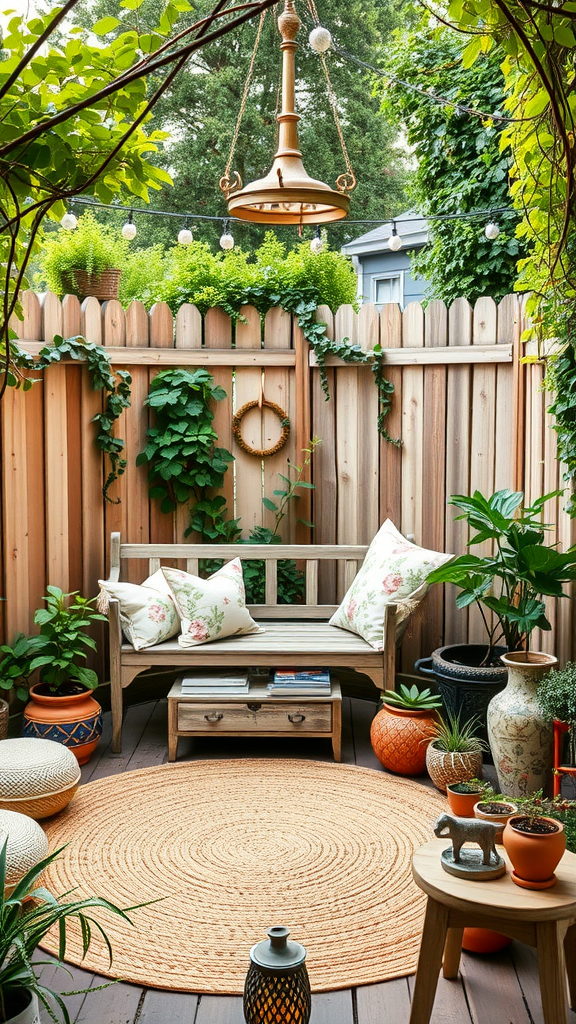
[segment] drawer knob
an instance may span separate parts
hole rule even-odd
[[[251,703],[247,703],[247,708],[251,711],[256,712],[260,710],[262,706],[261,703],[253,702],[249,702]]]
[[[297,714],[290,714],[289,712],[288,717],[289,721],[294,724],[298,724],[302,723],[305,719],[306,715],[295,713]]]
[[[203,716],[207,722],[217,722],[223,719],[223,713],[212,712]]]

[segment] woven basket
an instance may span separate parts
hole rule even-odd
[[[431,778],[437,788],[445,793],[447,784],[469,780],[473,778],[480,778],[482,774],[482,751],[448,753],[435,749],[434,740],[428,745],[426,756],[426,767]]]
[[[9,704],[4,700],[0,698],[0,740],[6,739],[8,731],[9,717]]]
[[[64,281],[66,289],[82,298],[93,296],[102,301],[118,298],[119,282],[122,270],[113,269],[91,274],[79,269],[72,272]]]

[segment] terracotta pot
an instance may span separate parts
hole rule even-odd
[[[373,749],[377,757],[386,769],[405,775],[419,775],[425,773],[426,763],[426,748],[431,737],[435,735],[438,719],[435,710],[418,710],[406,709],[384,704],[376,715],[371,725],[370,736]]]
[[[87,689],[80,693],[67,696],[57,696],[40,693],[43,683],[30,687],[30,700],[23,712],[24,721],[22,735],[53,740],[62,743],[72,751],[80,764],[86,763],[97,745],[102,731],[102,713],[101,706],[92,696],[91,691]]]
[[[531,889],[542,889],[551,887],[557,881],[554,872],[564,853],[566,846],[566,838],[563,824],[553,819],[542,816],[539,820],[550,822],[557,827],[555,832],[547,834],[537,834],[522,832],[514,825],[524,817],[520,814],[510,818],[504,829],[503,840],[504,846],[513,865],[512,879],[520,886]]]
[[[512,939],[498,932],[482,928],[464,928],[462,942],[462,948],[467,951],[482,954],[498,952],[511,944]]]
[[[448,803],[453,814],[459,817],[474,817],[474,808],[482,794],[482,790],[477,789],[472,792],[456,792],[453,787],[461,785],[461,781],[458,782],[448,783],[446,787],[446,792]]]
[[[502,813],[496,813],[486,812],[483,808],[483,802],[489,807],[490,801],[480,801],[475,804],[473,816],[480,819],[501,825],[496,835],[495,840],[500,845],[503,841],[503,833],[505,825],[510,818],[518,813],[518,808],[515,804],[506,802],[501,804],[502,809]]]
[[[431,778],[437,788],[445,793],[448,783],[459,782],[481,777],[482,773],[482,751],[458,752],[447,752],[439,750],[435,747],[436,740],[432,740],[428,747],[426,754],[426,767]]]
[[[538,684],[544,675],[557,663],[557,659],[547,653],[530,652],[513,652],[502,656],[502,661],[508,668],[508,683],[505,689],[491,700],[488,709],[488,734],[501,793],[514,797],[520,797],[542,789],[547,793],[551,788],[553,760],[553,725],[543,719],[536,697]]]

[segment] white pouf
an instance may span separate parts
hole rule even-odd
[[[0,849],[7,840],[6,879],[6,890],[10,893],[25,874],[48,855],[48,840],[40,825],[31,818],[26,815],[7,810],[0,810]]]
[[[78,762],[72,751],[62,744],[49,740],[27,737],[0,741],[0,809],[18,812],[39,819],[55,814],[67,805],[72,798],[79,784],[81,772]]]

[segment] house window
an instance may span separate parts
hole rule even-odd
[[[403,303],[403,273],[395,273],[379,276],[373,279],[373,300],[376,306],[381,306],[388,303]]]

